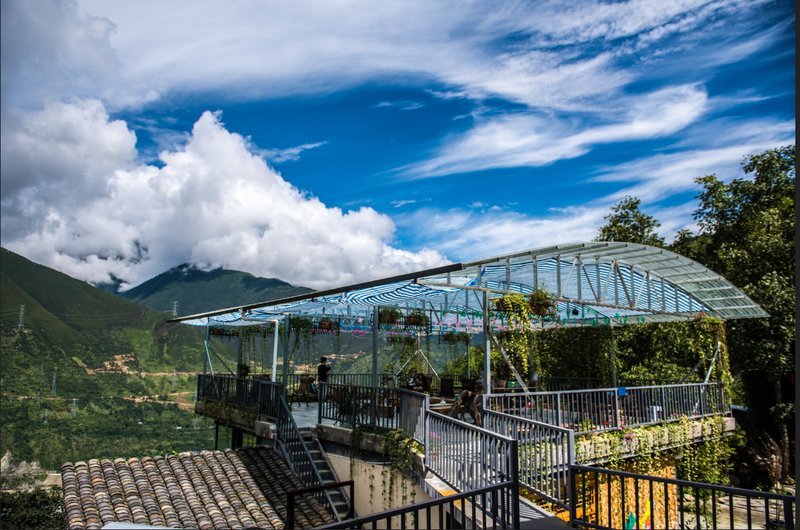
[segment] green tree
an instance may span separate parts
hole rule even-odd
[[[784,475],[789,473],[791,446],[789,423],[793,420],[794,383],[791,378],[794,366],[795,322],[795,146],[785,146],[745,157],[743,164],[744,172],[753,178],[736,178],[727,183],[712,175],[695,179],[703,188],[698,197],[701,205],[694,214],[701,232],[696,236],[688,232],[680,233],[671,248],[677,252],[697,260],[730,280],[771,315],[767,319],[733,321],[728,322],[728,337],[732,372],[743,383],[754,426],[767,431],[777,438],[783,453]]]
[[[665,240],[657,234],[656,229],[662,224],[653,217],[640,210],[641,199],[627,196],[611,208],[612,213],[604,217],[607,223],[600,227],[598,231],[597,241],[610,241],[629,242],[664,247]]]
[[[30,491],[0,492],[0,527],[4,528],[25,529],[61,529],[66,528],[63,502],[61,496],[61,489],[54,488],[49,490],[38,489]]]

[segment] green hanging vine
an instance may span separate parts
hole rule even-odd
[[[522,295],[518,293],[508,293],[494,300],[496,310],[502,312],[509,328],[499,333],[498,338],[511,363],[520,375],[525,380],[529,373],[529,336],[531,332],[531,327],[529,314],[530,306],[529,301]],[[503,366],[504,362],[495,368],[499,378],[508,377],[508,371]]]
[[[415,454],[422,451],[421,444],[408,437],[401,430],[397,429],[385,434],[383,440],[383,453],[384,461],[388,466],[388,470],[383,471],[384,489],[387,493],[387,498],[392,500],[395,489],[395,479],[400,477],[402,505],[408,504],[409,498],[409,483],[413,484],[412,465],[412,460]],[[416,493],[415,488],[411,487],[411,500],[415,499]],[[386,483],[388,478],[388,487]]]

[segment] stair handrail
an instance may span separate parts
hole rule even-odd
[[[354,506],[354,480],[342,481],[291,490],[287,492],[287,515],[286,528],[295,528],[295,519],[294,515],[295,501],[295,497],[299,495],[311,493],[319,491],[326,491],[329,489],[349,487],[350,495],[348,506],[348,512],[344,520],[352,519],[355,515]],[[337,517],[338,522],[343,520]]]
[[[317,467],[311,456],[307,445],[300,434],[295,421],[291,414],[284,395],[279,395],[280,406],[277,427],[277,439],[284,457],[294,472],[307,487],[321,486],[325,484]],[[294,454],[286,448],[291,441],[290,438],[295,439],[299,442],[301,448],[300,457],[302,462],[297,461]],[[330,510],[338,522],[342,520],[337,511],[328,491],[323,489],[324,496]],[[304,464],[310,470],[310,474],[303,469]]]
[[[339,479],[338,475],[335,470],[327,454],[317,438],[316,444],[320,452],[320,454],[325,463],[328,467],[335,479]],[[348,497],[344,490],[343,486],[339,490],[343,497],[343,498],[347,499]],[[350,499],[353,503],[352,496],[352,489],[351,492]]]

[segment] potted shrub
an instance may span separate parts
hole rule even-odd
[[[528,296],[528,304],[530,312],[535,315],[541,317],[552,316],[556,311],[556,306],[552,298],[551,294],[542,288],[537,288]]]
[[[329,318],[323,317],[318,321],[317,326],[318,329],[328,331],[335,329],[336,323]]]
[[[400,311],[394,308],[390,307],[381,307],[379,311],[379,324],[395,324],[400,319],[401,315]]]
[[[419,327],[426,326],[428,322],[427,316],[420,312],[414,312],[409,314],[405,317],[405,321],[406,325],[411,326],[417,326]]]

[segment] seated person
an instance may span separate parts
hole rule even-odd
[[[430,392],[430,380],[422,373],[416,373],[414,376],[413,386],[413,390],[419,392]]]
[[[419,373],[415,373],[413,377],[412,384],[412,390],[419,392],[424,392],[426,384],[423,374]]]

